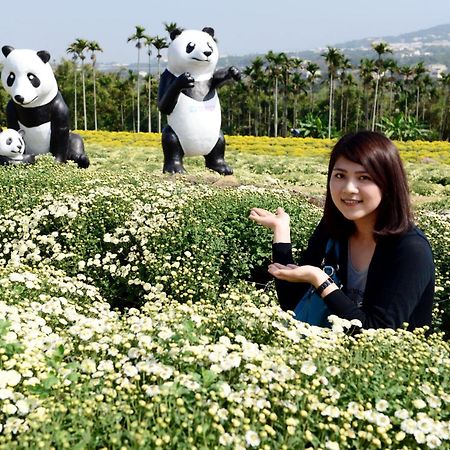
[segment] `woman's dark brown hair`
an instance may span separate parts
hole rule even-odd
[[[380,133],[368,131],[361,131],[343,136],[336,144],[331,152],[328,169],[327,190],[324,211],[324,222],[331,235],[335,237],[348,236],[354,231],[354,223],[343,216],[332,201],[330,190],[330,181],[333,169],[338,158],[343,157],[355,163],[362,165],[382,192],[382,199],[377,212],[377,219],[374,230],[375,237],[401,234],[406,232],[412,227],[412,217],[407,179],[401,159],[397,148],[390,139]]]

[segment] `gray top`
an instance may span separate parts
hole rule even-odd
[[[366,285],[368,269],[361,271],[357,271],[353,266],[351,262],[350,253],[348,256],[347,279],[346,294],[356,305],[359,309],[362,305]]]

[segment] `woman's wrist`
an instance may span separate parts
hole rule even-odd
[[[276,243],[289,243],[291,242],[290,229],[289,225],[285,225],[283,226],[277,226],[273,231],[274,235],[273,238],[273,242]]]

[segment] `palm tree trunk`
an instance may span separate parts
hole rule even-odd
[[[98,128],[97,117],[97,107],[96,88],[96,79],[95,68],[93,64],[93,87],[94,107],[94,128],[96,132]]]
[[[378,76],[377,76],[375,88],[374,102],[373,111],[372,124],[371,131],[374,131],[375,129],[376,115],[377,107],[377,103],[378,89],[379,81]]]
[[[137,72],[137,131],[139,134],[140,130],[140,49],[138,46],[138,51]]]
[[[419,114],[420,96],[420,89],[421,88],[417,87],[416,104],[416,121],[420,120],[419,119]]]
[[[86,98],[85,79],[84,67],[84,63],[82,60],[82,78],[83,98],[83,103],[84,123],[84,129],[86,132],[87,128],[87,117],[86,102]]]
[[[74,129],[76,130],[78,129],[77,114],[77,69],[76,62],[74,62]]]
[[[161,113],[158,108],[158,133],[161,133]],[[161,79],[160,70],[160,61],[161,55],[158,54],[158,83],[160,83],[160,77]]]
[[[330,140],[331,136],[332,116],[333,104],[333,76],[331,72],[330,74],[330,84],[329,103],[329,108],[328,127],[328,137]]]
[[[152,123],[151,114],[151,68],[150,55],[149,58],[149,71],[148,90],[148,131],[150,134],[151,130],[151,121]]]
[[[275,77],[274,99],[274,137],[278,137],[278,77]]]

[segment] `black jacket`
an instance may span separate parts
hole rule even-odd
[[[400,235],[379,238],[368,271],[366,287],[362,307],[358,308],[346,295],[347,276],[348,240],[339,241],[340,251],[338,275],[344,287],[329,294],[323,299],[332,313],[347,320],[360,319],[363,328],[399,328],[407,321],[409,330],[431,324],[435,277],[432,252],[428,240],[418,228],[414,227],[408,232]],[[324,256],[328,236],[321,222],[309,240],[308,246],[298,264],[320,266]],[[285,310],[293,310],[310,285],[303,283],[297,283],[275,280],[276,287],[281,307]],[[273,247],[273,261],[283,264],[294,264],[291,243],[275,243]]]

